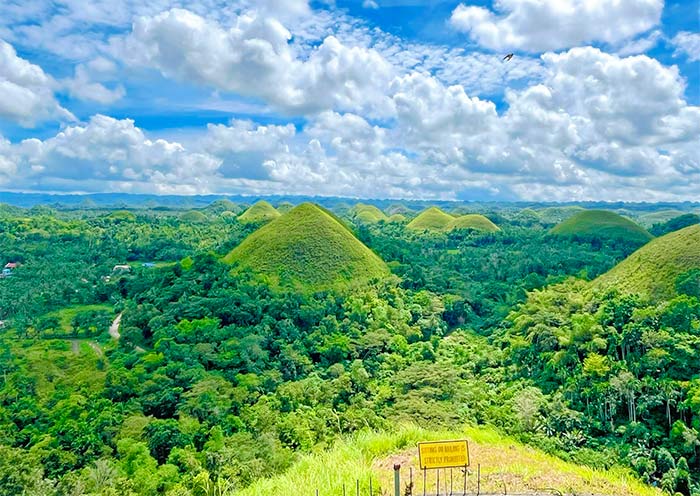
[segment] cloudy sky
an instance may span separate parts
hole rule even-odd
[[[700,200],[700,5],[697,0],[442,0],[340,0],[321,2],[301,0],[3,0],[0,4],[0,190],[58,192],[309,194],[363,197],[484,200]],[[501,60],[506,53],[516,54],[511,61]]]

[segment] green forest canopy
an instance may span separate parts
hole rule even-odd
[[[250,488],[295,466],[305,456],[336,444],[337,438],[364,430],[391,431],[393,425],[411,423],[433,430],[485,425],[577,465],[626,470],[669,493],[696,494],[699,490],[700,267],[697,225],[653,240],[626,260],[639,246],[639,241],[592,234],[586,237],[552,236],[545,221],[530,215],[525,223],[516,209],[488,212],[502,230],[490,233],[468,230],[416,234],[401,223],[362,224],[352,231],[332,213],[306,203],[262,227],[211,214],[204,221],[180,216],[182,212],[152,208],[117,213],[101,210],[6,209],[0,219],[0,264],[19,262],[10,277],[0,278],[0,351],[0,493],[158,495],[199,496],[207,488]],[[108,334],[109,323],[121,313],[118,343]],[[115,264],[131,264],[130,272],[114,272]]]

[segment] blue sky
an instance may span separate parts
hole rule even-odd
[[[311,194],[385,198],[568,200],[700,200],[700,10],[697,2],[652,0],[528,0],[476,1],[360,0],[327,2],[300,0],[197,0],[186,4],[174,1],[11,0],[0,4],[0,189],[20,191],[87,192]],[[502,56],[513,51],[515,58],[505,63]]]

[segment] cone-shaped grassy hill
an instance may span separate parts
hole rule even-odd
[[[525,208],[521,210],[515,215],[515,218],[523,218],[527,219],[540,220],[541,218],[540,213],[539,213],[535,210],[531,208]]]
[[[550,232],[556,235],[571,236],[594,237],[606,239],[622,239],[634,242],[645,243],[653,238],[648,232],[634,222],[611,211],[599,210],[587,210],[576,214],[554,227]]]
[[[388,218],[385,213],[375,206],[359,203],[352,210],[352,214],[355,221],[366,224],[374,224],[383,221],[387,222]]]
[[[239,221],[243,223],[266,222],[274,219],[280,217],[281,214],[269,203],[263,200],[261,200],[249,208],[242,214],[238,218]]]
[[[412,210],[403,204],[393,204],[384,210],[390,215],[399,214],[408,215],[412,213]]]
[[[416,231],[429,231],[438,232],[446,230],[448,225],[456,219],[454,217],[446,213],[437,207],[430,207],[422,212],[415,218],[407,224],[407,228]]]
[[[273,285],[308,291],[343,288],[347,286],[366,283],[389,275],[389,269],[379,257],[362,243],[331,213],[314,204],[304,203],[266,225],[249,236],[223,259],[227,262],[236,264],[242,268],[247,268],[268,278]]]
[[[446,230],[450,231],[457,229],[471,229],[486,232],[495,232],[500,231],[499,227],[486,217],[480,214],[466,214],[468,215],[463,215],[451,221],[447,226]]]
[[[220,214],[227,211],[232,212],[235,214],[239,213],[242,210],[240,206],[233,202],[227,199],[219,199],[209,204],[204,210],[216,214]]]
[[[397,223],[404,222],[407,220],[405,216],[399,213],[394,213],[396,214],[392,214],[388,219],[388,222],[393,223]]]
[[[191,210],[181,215],[181,219],[186,222],[193,223],[204,223],[208,221],[207,216],[203,213],[199,211],[195,210]]]
[[[548,207],[537,210],[539,216],[541,221],[548,224],[556,224],[562,222],[575,215],[586,210],[579,206],[563,206],[561,207]]]
[[[287,213],[293,209],[295,205],[290,202],[285,202],[278,203],[276,210],[281,214]]]
[[[653,298],[661,298],[672,297],[676,294],[675,287],[676,278],[680,275],[693,269],[700,269],[700,225],[694,225],[655,239],[635,252],[612,269],[592,282],[595,287],[606,289],[613,287],[624,293],[637,293]]]
[[[455,217],[447,213],[436,207],[430,207],[422,212],[407,225],[407,228],[416,231],[445,232],[457,229],[470,229],[488,232],[495,232],[500,230],[494,223],[484,216],[479,214],[468,214]]]
[[[530,208],[525,208],[516,213],[513,217],[513,220],[517,222],[518,224],[526,226],[532,226],[539,223],[543,222],[538,212]]]
[[[113,212],[106,217],[109,219],[114,220],[122,222],[132,222],[136,221],[136,215],[131,212],[123,210]]]

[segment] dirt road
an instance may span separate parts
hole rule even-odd
[[[122,317],[122,313],[120,313],[114,320],[109,329],[109,335],[114,339],[118,341],[120,337],[119,329]]]

